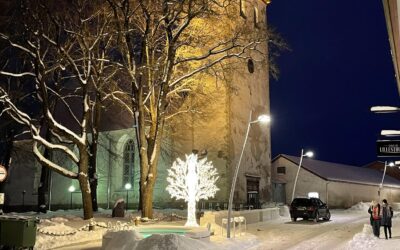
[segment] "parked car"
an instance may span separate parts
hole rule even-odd
[[[296,221],[298,217],[299,218],[303,218],[303,220],[313,219],[315,221],[313,222],[318,222],[321,217],[324,220],[330,220],[331,215],[328,206],[324,203],[318,198],[295,198],[292,202],[290,206],[290,214],[292,221]]]

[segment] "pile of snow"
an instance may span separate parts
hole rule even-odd
[[[68,215],[68,214],[63,217],[68,221],[82,221],[83,219],[82,217],[74,215]]]
[[[55,218],[51,218],[50,221],[59,223],[63,223],[68,222],[68,219],[61,217],[53,217]]]
[[[122,230],[120,231],[109,231],[103,236],[102,243],[102,249],[128,249],[129,247],[134,245],[136,241],[140,240],[143,238],[139,233],[134,230]]]
[[[289,207],[285,205],[283,206],[279,206],[279,215],[283,217],[290,217]]]
[[[36,239],[35,249],[39,249],[43,250],[48,249],[53,249],[58,247],[65,246],[73,244],[77,244],[85,242],[100,240],[107,229],[102,228],[98,228],[94,231],[77,231],[75,234],[62,236],[56,236],[38,233]]]
[[[211,243],[202,242],[202,241],[179,235],[173,234],[154,234],[147,238],[143,239],[141,235],[134,230],[123,230],[121,231],[114,231],[108,232],[103,236],[103,240],[102,249],[120,249],[139,250],[143,249],[160,250],[191,250],[214,249],[218,249]]]
[[[77,230],[71,227],[67,226],[62,223],[54,225],[46,226],[45,226],[39,229],[38,231],[41,233],[49,235],[53,235],[57,236],[64,235],[69,235],[74,234],[78,231]]]
[[[365,212],[368,211],[368,207],[369,208],[371,203],[369,202],[359,202],[348,209],[346,210],[355,211],[361,211]]]
[[[346,248],[350,250],[369,249],[375,249],[377,248],[379,243],[379,239],[373,235],[372,228],[370,224],[364,224],[363,232],[355,234],[352,240],[348,243],[348,248]]]

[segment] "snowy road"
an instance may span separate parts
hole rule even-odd
[[[300,220],[296,222],[291,222],[290,219],[281,219],[266,223],[250,225],[248,232],[257,236],[262,242],[258,249],[324,249],[345,249],[348,241],[352,239],[355,234],[362,231],[364,224],[369,223],[368,214],[364,213],[351,213],[341,210],[332,210],[332,217],[330,221],[321,221],[317,223],[310,221],[304,221]]]

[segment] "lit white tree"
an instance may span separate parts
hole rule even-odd
[[[212,162],[207,162],[206,158],[202,159],[198,161],[196,154],[186,155],[186,162],[178,158],[176,160],[168,171],[168,175],[167,180],[169,184],[166,189],[170,194],[172,198],[185,200],[188,204],[188,212],[186,226],[198,226],[195,215],[196,207],[196,203],[201,199],[207,199],[213,197],[219,189],[215,184],[219,177],[216,169],[212,164]]]

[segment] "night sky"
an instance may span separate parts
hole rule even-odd
[[[380,129],[400,129],[400,114],[374,114],[369,111],[370,107],[376,105],[400,105],[398,91],[396,85],[382,3],[381,1],[350,0],[330,1],[313,0],[311,1],[275,0],[268,7],[268,22],[286,39],[292,50],[283,54],[278,61],[281,72],[280,79],[270,83],[271,92],[272,136],[272,156],[282,153],[299,156],[302,148],[314,150],[315,159],[353,165],[363,165],[378,159],[385,160],[376,156],[376,140],[380,138]]]

